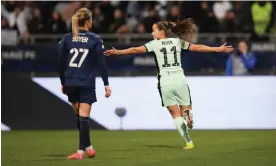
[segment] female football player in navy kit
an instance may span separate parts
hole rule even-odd
[[[71,102],[77,117],[77,125],[79,132],[79,146],[78,151],[67,157],[69,159],[73,159],[80,160],[84,158],[85,151],[88,157],[95,157],[95,152],[90,141],[90,137],[89,130],[90,132],[89,119],[92,102],[93,103],[97,101],[96,97],[95,86],[96,68],[100,73],[104,83],[106,92],[105,97],[109,97],[111,94],[111,90],[109,86],[107,69],[103,52],[104,46],[101,37],[89,31],[92,27],[92,12],[86,8],[81,8],[72,16],[72,33],[66,34],[59,43],[59,71],[63,94],[67,94],[69,102]]]

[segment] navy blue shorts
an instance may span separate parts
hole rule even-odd
[[[65,86],[64,88],[64,92],[67,94],[69,102],[74,103],[86,103],[91,105],[93,103],[97,101],[95,89],[94,87],[89,87],[69,86]]]

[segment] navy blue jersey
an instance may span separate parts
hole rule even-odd
[[[78,86],[95,87],[95,83],[96,69],[100,72],[104,83],[104,85],[109,85],[108,80],[107,67],[105,61],[105,57],[103,53],[104,46],[101,37],[93,33],[84,30],[80,30],[78,38],[73,40],[73,34],[71,33],[65,35],[59,43],[59,72],[61,84],[65,86]]]

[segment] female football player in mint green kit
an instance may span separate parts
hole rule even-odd
[[[193,149],[194,145],[188,133],[188,128],[192,129],[193,125],[191,106],[191,101],[189,88],[181,64],[181,50],[200,52],[220,52],[229,53],[233,51],[233,47],[225,44],[219,47],[211,47],[204,45],[192,44],[187,41],[191,40],[197,31],[197,27],[192,20],[188,18],[181,21],[173,22],[163,21],[156,23],[152,26],[152,35],[154,39],[142,46],[121,50],[117,50],[114,48],[105,52],[105,55],[119,55],[136,54],[150,52],[156,53],[154,56],[158,72],[158,88],[162,102],[162,106],[166,106],[174,120],[177,130],[186,142],[186,146],[182,149]],[[169,37],[173,35],[177,37]]]

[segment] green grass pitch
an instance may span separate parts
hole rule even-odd
[[[2,166],[101,166],[200,166],[276,166],[276,130],[226,130],[208,131],[192,130],[190,133],[195,144],[195,149],[187,151],[183,150],[184,140],[180,137],[176,131],[92,131],[91,130],[92,143],[97,152],[95,158],[91,159],[86,158],[81,161],[69,161],[65,157],[76,150],[78,146],[78,136],[77,131],[22,131],[2,132]]]

